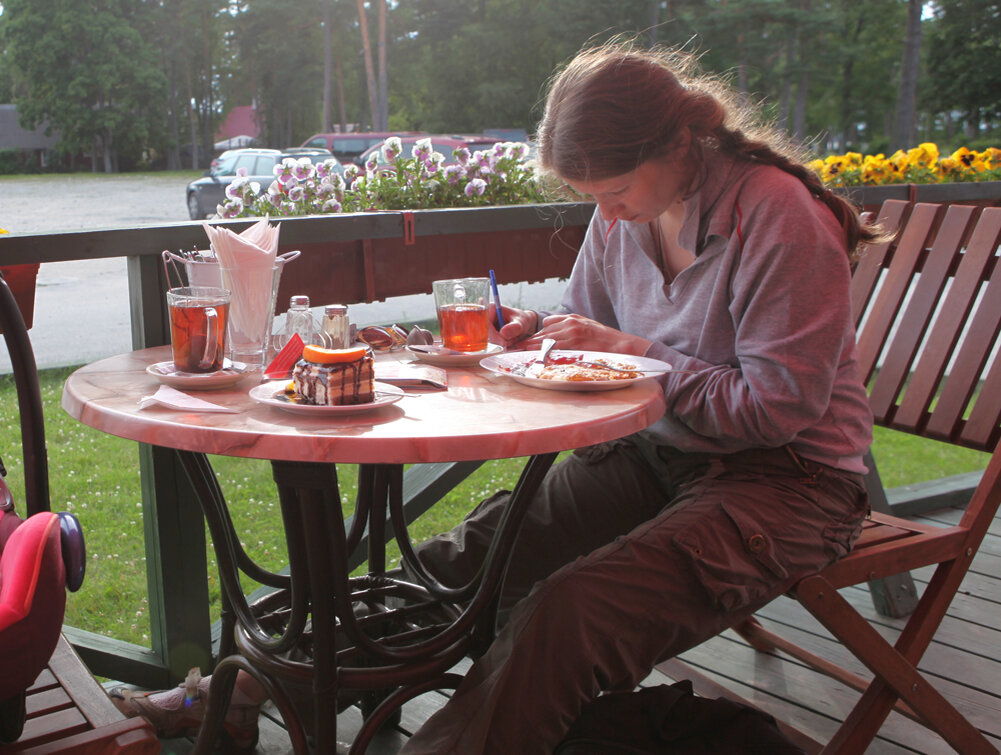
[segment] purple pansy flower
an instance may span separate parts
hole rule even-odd
[[[478,178],[474,178],[469,181],[465,188],[465,192],[466,196],[471,197],[475,195],[482,195],[486,188],[486,182],[482,179]]]
[[[388,138],[385,142],[382,148],[382,153],[384,160],[388,163],[392,163],[399,157],[402,152],[402,143],[399,137],[394,136]]]
[[[464,176],[464,169],[462,165],[458,164],[453,164],[445,167],[443,172],[449,184],[454,186],[459,182],[460,177]]]

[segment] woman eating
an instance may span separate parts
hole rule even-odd
[[[582,349],[656,358],[677,370],[660,379],[668,408],[664,416],[640,434],[578,451],[551,470],[527,513],[512,557],[502,600],[502,630],[487,652],[475,662],[450,701],[425,723],[403,749],[406,754],[552,753],[584,706],[603,691],[631,689],[658,663],[699,644],[747,617],[806,576],[848,553],[867,513],[863,457],[871,442],[872,417],[858,371],[850,299],[851,265],[859,244],[878,238],[847,201],[827,191],[793,146],[767,127],[720,82],[697,74],[690,59],[664,50],[642,50],[617,42],[581,52],[552,81],[538,135],[540,165],[577,194],[591,197],[597,206],[558,314],[505,309],[501,339],[534,350],[548,336],[562,349]],[[465,585],[480,565],[509,494],[504,490],[483,503],[458,527],[419,546],[418,558],[445,585]]]

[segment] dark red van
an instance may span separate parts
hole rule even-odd
[[[323,133],[312,135],[301,147],[322,148],[330,150],[342,165],[356,163],[361,154],[375,144],[381,144],[384,139],[391,136],[422,136],[424,132],[409,131],[405,132],[347,132]]]

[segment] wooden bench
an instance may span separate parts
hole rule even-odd
[[[161,751],[152,726],[143,718],[128,719],[119,711],[64,637],[62,635],[46,667],[26,694],[24,727],[16,742],[0,747],[0,755],[23,753],[34,755],[65,753],[102,755],[120,753],[144,755]],[[0,283],[0,330],[11,356],[19,403],[27,514],[49,510],[48,468],[41,400],[35,362],[20,306],[25,306],[25,299],[18,301],[4,279]],[[15,706],[5,706],[5,714],[14,712]],[[10,661],[3,658],[3,647],[0,647],[0,663]]]
[[[874,510],[851,554],[816,575],[802,579],[790,592],[873,676],[864,679],[769,631],[752,618],[734,628],[756,649],[769,652],[779,650],[864,693],[826,746],[807,746],[807,752],[864,753],[893,708],[935,731],[960,753],[997,753],[996,747],[937,690],[934,680],[916,670],[1001,504],[1001,361],[994,358],[1001,322],[1001,269],[997,258],[1001,235],[1001,208],[923,204],[889,199],[879,213],[886,227],[901,229],[893,242],[868,248],[853,275],[853,295],[860,359],[877,425],[993,454],[958,524],[947,527],[919,524]],[[837,592],[843,588],[889,578],[927,565],[936,568],[893,646]],[[703,694],[719,694],[720,687],[677,659],[657,667],[670,677],[689,676],[703,682]],[[882,491],[874,470],[869,489]]]
[[[160,744],[150,724],[144,718],[127,718],[118,710],[66,640],[62,637],[46,668],[27,692],[25,726],[22,734],[16,743],[0,747],[0,754],[45,755],[60,753],[79,755],[150,755],[160,752]]]

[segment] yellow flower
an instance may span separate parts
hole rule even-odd
[[[901,150],[897,150],[889,159],[888,163],[892,172],[896,176],[902,176],[906,170],[909,164],[908,154]]]
[[[842,176],[846,169],[851,168],[845,156],[831,155],[824,160],[822,174],[823,179],[827,184],[842,185]]]
[[[987,165],[981,154],[963,147],[954,152],[951,158],[960,163],[967,172],[981,172],[987,169]]]
[[[992,147],[985,150],[982,154],[984,160],[988,165],[988,169],[1001,169],[1001,149]]]
[[[929,169],[933,169],[939,157],[939,152],[937,146],[933,143],[924,143],[908,151],[907,156],[911,166]]]
[[[941,157],[938,146],[933,143],[923,143],[909,150],[898,150],[888,158],[884,154],[867,155],[851,152],[841,155],[831,155],[811,161],[807,166],[819,175],[828,186],[881,185],[905,182],[912,183],[930,183],[952,181],[973,181],[997,178],[997,171],[1001,170],[1001,148],[989,148],[979,153],[963,146],[947,157]]]
[[[958,158],[955,155],[941,160],[938,165],[938,173],[941,179],[946,180],[954,180],[963,176],[963,174],[968,172],[967,166],[963,163],[962,159]]]
[[[877,185],[884,182],[893,176],[893,166],[881,152],[880,154],[874,156],[870,155],[865,156],[862,165],[862,177],[863,183]]]

